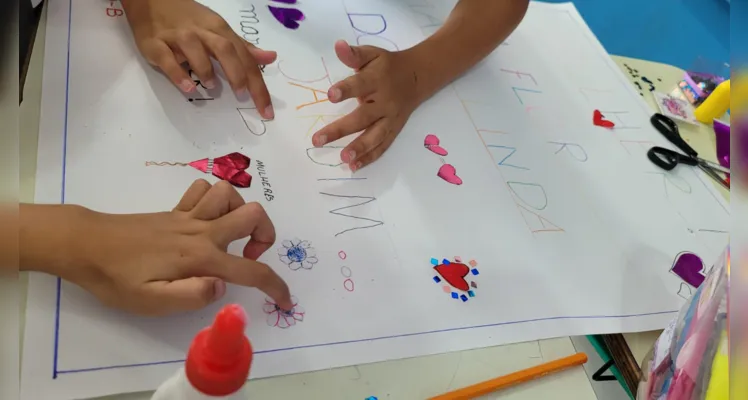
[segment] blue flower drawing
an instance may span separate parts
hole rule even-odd
[[[279,259],[292,270],[297,270],[301,268],[309,270],[318,262],[318,258],[316,256],[316,250],[312,247],[310,242],[297,239],[291,240],[284,240],[281,247],[278,248]]]

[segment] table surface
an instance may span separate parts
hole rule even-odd
[[[317,398],[316,394],[326,393],[325,399],[363,399],[369,396],[376,396],[380,399],[417,399],[424,398],[576,353],[576,349],[569,337],[529,342],[474,350],[305,373],[250,381],[248,391],[256,398]],[[46,15],[43,15],[27,76],[20,118],[21,136],[20,141],[21,201],[33,203],[37,144],[40,108]],[[511,399],[518,400],[543,398],[589,400],[598,399],[583,368],[575,368],[522,386],[484,397],[486,399]],[[642,76],[657,84],[656,91],[669,92],[682,77],[683,71],[671,66],[623,57],[613,56],[614,60],[632,82],[638,81],[643,88],[642,96],[655,111],[656,105],[647,84],[640,80]],[[680,124],[682,136],[705,158],[714,161],[714,136],[710,127]],[[635,357],[640,363],[660,332],[645,332],[624,335]],[[132,393],[105,397],[109,400],[131,400],[150,399],[150,393]],[[22,296],[22,310],[25,310],[26,277],[22,275],[19,285]],[[639,78],[628,72],[629,68],[637,71]],[[330,394],[330,387],[335,387],[335,394]],[[729,192],[722,190],[724,196],[729,196]]]

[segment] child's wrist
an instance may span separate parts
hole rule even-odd
[[[402,51],[404,57],[408,66],[413,72],[415,84],[415,91],[416,107],[427,100],[442,88],[449,83],[452,79],[444,74],[444,67],[438,64],[439,57],[435,57],[434,44],[426,40],[411,48]]]
[[[19,241],[21,269],[42,272],[63,277],[67,277],[75,273],[75,270],[86,263],[86,242],[93,239],[87,233],[86,227],[97,212],[75,205],[23,205],[20,211],[20,231]]]

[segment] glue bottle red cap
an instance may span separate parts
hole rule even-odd
[[[248,378],[253,355],[251,345],[244,333],[247,320],[246,314],[241,306],[236,304],[230,304],[223,307],[218,313],[212,326],[205,328],[197,334],[190,347],[185,364],[185,375],[192,386],[203,394],[216,397],[227,396],[240,391]]]

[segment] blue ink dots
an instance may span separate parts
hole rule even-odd
[[[442,264],[447,265],[451,264],[450,263],[450,261],[446,259],[443,259],[442,262]]]
[[[431,258],[431,264],[435,266],[439,264],[438,260],[435,258]]]
[[[441,280],[438,276],[434,276],[433,279],[436,283],[442,282],[441,281]]]
[[[475,275],[479,275],[479,271],[475,268],[474,267],[471,271],[472,274]]]
[[[471,290],[469,290],[468,293],[469,297],[475,297],[475,293]]]
[[[463,294],[460,297],[460,299],[464,302],[466,302],[468,299],[468,297]]]
[[[459,297],[457,293],[455,292],[451,292],[451,295],[453,299],[457,299]]]
[[[368,397],[364,400],[378,400],[377,397],[373,396],[369,396],[371,397]]]
[[[307,252],[303,247],[299,245],[291,246],[287,251],[287,257],[293,262],[300,262],[304,261],[307,257]]]

